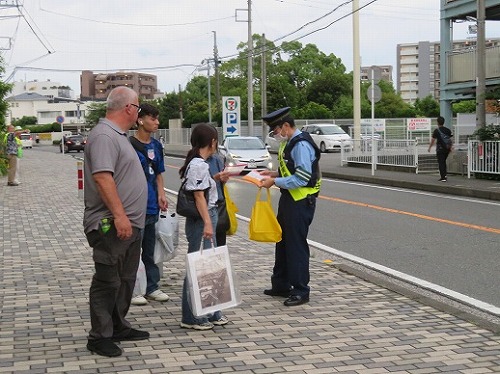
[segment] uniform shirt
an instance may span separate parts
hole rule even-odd
[[[202,191],[209,188],[208,209],[215,207],[218,199],[218,195],[215,180],[211,177],[208,164],[200,157],[195,157],[189,162],[187,169],[186,177],[187,181],[184,187],[187,191]]]
[[[150,164],[143,153],[136,151],[142,166],[147,182],[148,191],[147,212],[148,215],[155,215],[159,214],[158,193],[157,176],[165,171],[162,145],[158,140],[151,138],[149,143],[143,143],[145,151],[151,161],[154,165],[154,167],[150,165]]]
[[[133,227],[144,228],[147,199],[147,186],[145,176],[136,152],[128,139],[127,134],[112,122],[106,119],[100,119],[99,123],[91,130],[85,147],[84,178],[85,187],[84,192],[85,209],[83,222],[85,233],[98,229],[100,220],[104,218],[112,218],[111,212],[103,202],[92,174],[102,172],[111,172],[116,185],[117,192],[126,213]]]
[[[291,151],[291,154],[295,164],[295,169],[301,169],[307,172],[309,175],[312,174],[312,165],[316,158],[314,148],[306,141],[298,141]],[[300,178],[295,174],[288,177],[281,177],[275,178],[275,184],[277,187],[290,190],[306,186],[308,182]],[[301,133],[297,128],[290,140]]]

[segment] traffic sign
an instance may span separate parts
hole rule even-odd
[[[60,115],[61,116],[57,116],[56,121],[56,122],[60,124],[64,123],[64,119],[65,119],[64,117]]]
[[[370,85],[370,86],[367,91],[367,96],[370,101],[375,103],[381,100],[382,96],[382,92],[379,86],[375,84],[376,85]]]
[[[240,123],[241,119],[240,110],[240,97],[223,97],[223,124],[222,122],[223,130],[223,135],[225,139],[228,136],[233,136],[240,135]]]

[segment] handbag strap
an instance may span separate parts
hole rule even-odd
[[[262,187],[260,187],[259,186],[258,191],[256,198],[256,202],[257,202],[261,200],[261,193]],[[267,202],[271,202],[270,188],[266,188],[267,192]]]
[[[204,247],[203,249],[204,244],[204,240],[203,237],[202,237],[200,245],[200,255],[204,254],[203,253]],[[206,249],[215,249],[214,240],[213,235],[211,239],[210,238],[211,247]],[[215,236],[215,233],[214,234]]]

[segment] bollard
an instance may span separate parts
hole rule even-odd
[[[83,197],[83,190],[84,186],[83,181],[83,162],[81,161],[77,161],[77,175],[78,193],[78,197],[81,198]]]

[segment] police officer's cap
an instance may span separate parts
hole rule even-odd
[[[262,118],[263,121],[267,123],[271,130],[273,130],[276,126],[280,126],[282,123],[286,122],[286,119],[289,118],[289,114],[291,109],[290,107],[284,107],[268,114],[263,117]]]

